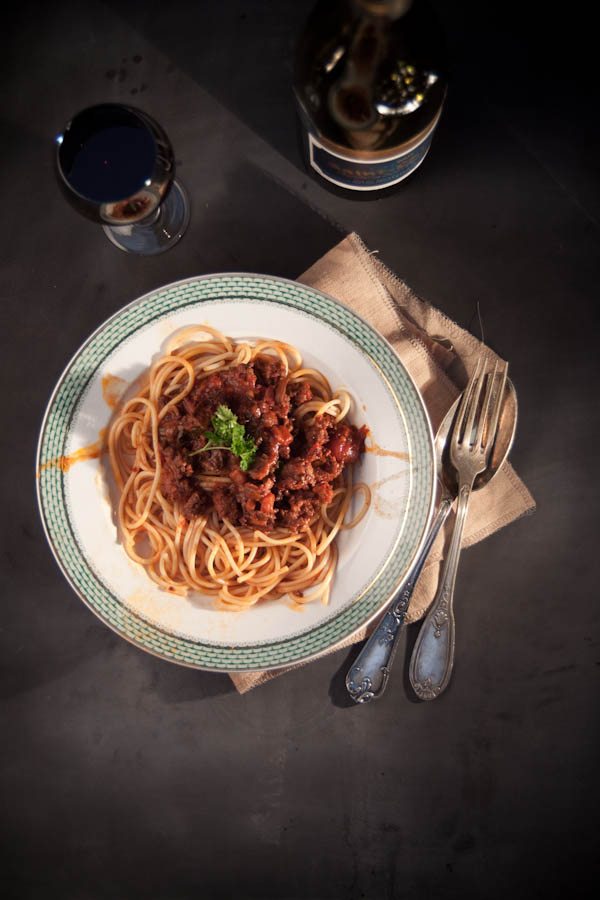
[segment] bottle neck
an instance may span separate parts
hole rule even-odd
[[[397,19],[404,15],[409,11],[413,4],[413,0],[354,0],[354,3],[360,12],[368,14],[375,17],[381,17],[389,19]]]

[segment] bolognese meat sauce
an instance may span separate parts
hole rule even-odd
[[[345,467],[356,462],[363,452],[367,429],[335,421],[333,416],[323,414],[299,423],[294,418],[295,410],[313,397],[310,384],[299,380],[289,380],[280,361],[272,357],[260,356],[251,361],[210,375],[197,383],[179,405],[169,409],[161,421],[159,431],[162,467],[161,491],[168,500],[178,503],[185,518],[191,519],[215,508],[220,518],[227,519],[234,525],[243,525],[267,531],[280,527],[296,531],[304,529],[322,505],[332,501],[334,483]],[[207,443],[205,435],[218,408],[223,405],[230,409],[257,445],[256,456],[247,471],[241,471],[238,457],[228,449],[203,449]],[[226,476],[229,481],[209,490],[201,484],[207,475]]]

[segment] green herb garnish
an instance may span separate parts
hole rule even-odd
[[[245,426],[239,422],[235,413],[225,405],[220,405],[211,420],[213,430],[203,432],[207,442],[205,446],[189,454],[191,456],[212,449],[228,449],[240,458],[240,467],[243,471],[247,470],[254,460],[257,449],[256,444],[253,439],[245,434]]]

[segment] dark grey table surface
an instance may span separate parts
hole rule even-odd
[[[393,198],[366,204],[337,198],[313,183],[299,163],[290,80],[293,44],[309,7],[309,0],[58,2],[23,2],[4,16],[1,96],[1,289],[3,394],[2,451],[2,802],[0,889],[4,897],[85,900],[224,898],[550,898],[572,893],[595,864],[597,829],[598,624],[596,303],[598,295],[598,137],[592,61],[584,51],[592,23],[549,13],[547,4],[438,2],[453,58],[453,77],[446,110],[426,163]],[[480,310],[486,341],[509,362],[520,401],[520,422],[511,461],[537,500],[538,510],[465,552],[459,569],[457,659],[450,689],[435,703],[417,703],[407,684],[406,665],[416,629],[405,630],[388,693],[378,703],[356,707],[346,697],[343,678],[357,650],[339,651],[240,697],[227,676],[191,670],[152,657],[122,640],[92,615],[63,579],[46,544],[35,501],[34,455],[38,429],[52,388],[74,350],[107,316],[146,291],[186,276],[236,270],[295,277],[352,230],[419,294],[476,334]],[[180,173],[192,199],[190,231],[174,249],[154,259],[134,258],[115,249],[96,226],[78,217],[59,196],[52,170],[52,139],[72,111],[100,100],[133,102],[157,116],[173,139]]]

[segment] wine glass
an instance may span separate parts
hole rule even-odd
[[[139,109],[121,104],[106,103],[92,106],[77,113],[56,138],[56,169],[59,183],[68,201],[78,212],[102,225],[107,236],[120,250],[141,255],[154,255],[169,249],[181,238],[189,223],[189,202],[181,183],[176,180],[173,150],[165,131],[151,116]]]

